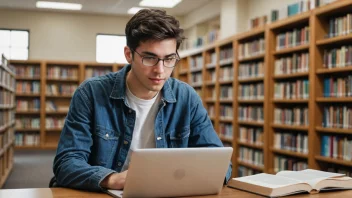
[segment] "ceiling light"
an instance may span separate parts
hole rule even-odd
[[[131,8],[126,12],[129,14],[135,14],[142,9],[143,9],[145,8],[137,7],[133,7]]]
[[[172,8],[182,1],[183,0],[142,0],[139,4],[140,6],[153,7],[170,8]]]
[[[82,9],[82,5],[81,4],[69,3],[54,2],[42,1],[37,1],[36,6],[38,8],[58,9],[69,10],[80,10]]]

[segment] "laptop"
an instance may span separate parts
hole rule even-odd
[[[230,147],[206,147],[204,148],[164,148],[142,149],[135,150],[132,154],[126,180],[125,186],[123,191],[115,190],[107,190],[107,193],[115,197],[121,197],[125,198],[132,197],[171,197],[184,196],[205,195],[216,194],[220,193],[231,158],[233,149]]]

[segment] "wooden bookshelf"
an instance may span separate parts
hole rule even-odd
[[[12,66],[10,64],[6,58],[0,54],[0,101],[0,106],[3,108],[0,108],[0,163],[0,189],[4,185],[13,167],[13,159],[14,145],[15,115],[16,108],[15,107],[16,104],[15,99],[16,81],[15,72],[15,68]]]
[[[232,104],[230,99],[220,99],[221,87],[232,85],[233,89],[232,107],[233,117],[233,140],[232,145],[234,149],[233,164],[233,176],[237,176],[239,167],[262,172],[273,173],[278,170],[275,166],[275,160],[289,160],[294,163],[300,163],[301,168],[305,167],[324,170],[337,171],[329,169],[329,165],[351,169],[351,162],[344,160],[331,159],[321,155],[322,136],[330,136],[351,137],[352,129],[348,128],[326,127],[322,126],[325,107],[334,106],[344,106],[352,107],[352,101],[351,96],[328,97],[324,96],[324,78],[341,78],[352,74],[352,63],[328,68],[324,66],[324,51],[347,45],[352,42],[352,34],[345,34],[328,38],[329,30],[329,20],[335,17],[342,17],[352,12],[352,1],[337,1],[316,9],[277,21],[263,27],[239,34],[200,48],[180,52],[181,58],[187,60],[197,54],[202,54],[204,58],[203,78],[204,82],[202,88],[204,92],[202,99],[209,113],[209,106],[213,106],[212,111],[216,111],[215,115],[210,116],[216,131],[220,130],[219,125],[226,123],[231,124],[231,119],[220,118],[221,106]],[[277,133],[292,135],[295,139],[297,135],[304,139],[307,153],[295,152],[274,148],[274,140]],[[264,159],[264,166],[260,167],[238,160],[240,147],[250,148],[263,151]],[[263,129],[263,144],[259,146],[239,141],[240,133],[240,127],[244,128]],[[250,107],[258,106],[263,107],[264,121],[240,119],[239,114],[240,108],[246,105]],[[244,44],[252,42],[264,37],[265,49],[262,53],[258,52],[250,54],[241,54]],[[292,109],[292,114],[299,118],[303,117],[306,120],[298,120],[300,124],[294,121],[282,122],[275,122],[275,109],[281,109],[283,113]],[[249,93],[254,87],[244,87],[263,83],[264,94],[263,99],[243,97],[243,93]],[[287,32],[295,32],[302,31],[300,36],[304,40],[284,46],[280,43]],[[234,79],[224,81],[219,78],[221,68],[227,65],[233,65]],[[281,65],[287,59],[300,58],[300,65],[281,71],[274,64]],[[231,60],[221,60],[220,51],[226,46],[232,45],[235,57]],[[286,86],[299,87],[304,90],[301,94],[291,91],[294,96],[275,90]],[[188,67],[176,68],[179,74],[176,78],[189,80],[190,71]],[[254,75],[251,70],[243,66],[256,68],[255,66],[263,67],[258,75]],[[216,71],[216,81],[210,80],[208,71]],[[215,62],[209,61],[212,53],[215,53],[217,58]],[[216,96],[209,95],[211,89],[216,89]],[[262,66],[257,63],[263,62]],[[297,109],[301,109],[299,114]],[[286,123],[296,123],[294,125]]]
[[[339,170],[351,170],[352,165],[351,161],[324,156],[329,155],[328,151],[341,156],[346,155],[350,156],[350,154],[343,153],[343,149],[338,148],[326,149],[332,144],[325,141],[332,139],[334,144],[340,144],[344,138],[350,138],[352,134],[352,128],[343,128],[337,127],[340,121],[337,114],[338,109],[345,107],[351,111],[352,99],[352,95],[343,95],[343,92],[328,88],[335,82],[339,88],[337,81],[348,77],[352,78],[352,70],[351,63],[342,59],[339,65],[335,57],[327,61],[324,57],[331,56],[336,52],[337,56],[344,46],[350,46],[352,39],[352,31],[346,33],[339,32],[333,29],[329,21],[338,23],[336,18],[347,17],[347,14],[352,13],[352,1],[337,1],[330,5],[315,9],[310,19],[314,25],[313,32],[313,39],[311,45],[313,53],[312,57],[315,67],[312,73],[311,78],[314,85],[314,95],[311,103],[315,106],[312,110],[315,121],[311,124],[313,129],[311,137],[314,139],[314,146],[310,147],[314,150],[314,155],[309,156],[313,158],[314,164],[317,169],[338,171]],[[326,118],[332,113],[336,120],[331,120],[331,125],[329,126],[330,121]],[[342,118],[347,116],[341,113]],[[332,111],[327,110],[330,108]]]
[[[39,90],[35,93],[26,93],[17,92],[16,95],[17,104],[16,119],[21,119],[28,123],[25,119],[38,119],[38,126],[29,126],[20,128],[16,128],[16,137],[18,140],[15,145],[15,149],[56,149],[65,116],[67,115],[73,93],[80,83],[89,78],[106,74],[110,72],[116,72],[125,65],[119,64],[109,64],[89,62],[56,61],[34,60],[22,61],[24,60],[10,60],[11,64],[16,68],[16,80],[19,82],[38,82]],[[60,124],[49,128],[45,127],[46,123],[57,123],[60,119]],[[58,91],[63,89],[63,92]]]

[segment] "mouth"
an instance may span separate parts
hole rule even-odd
[[[153,83],[158,84],[162,83],[164,80],[163,78],[149,78]]]

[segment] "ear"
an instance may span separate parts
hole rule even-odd
[[[126,59],[129,64],[131,64],[132,60],[132,53],[129,47],[127,46],[125,46],[124,49],[124,54]]]

